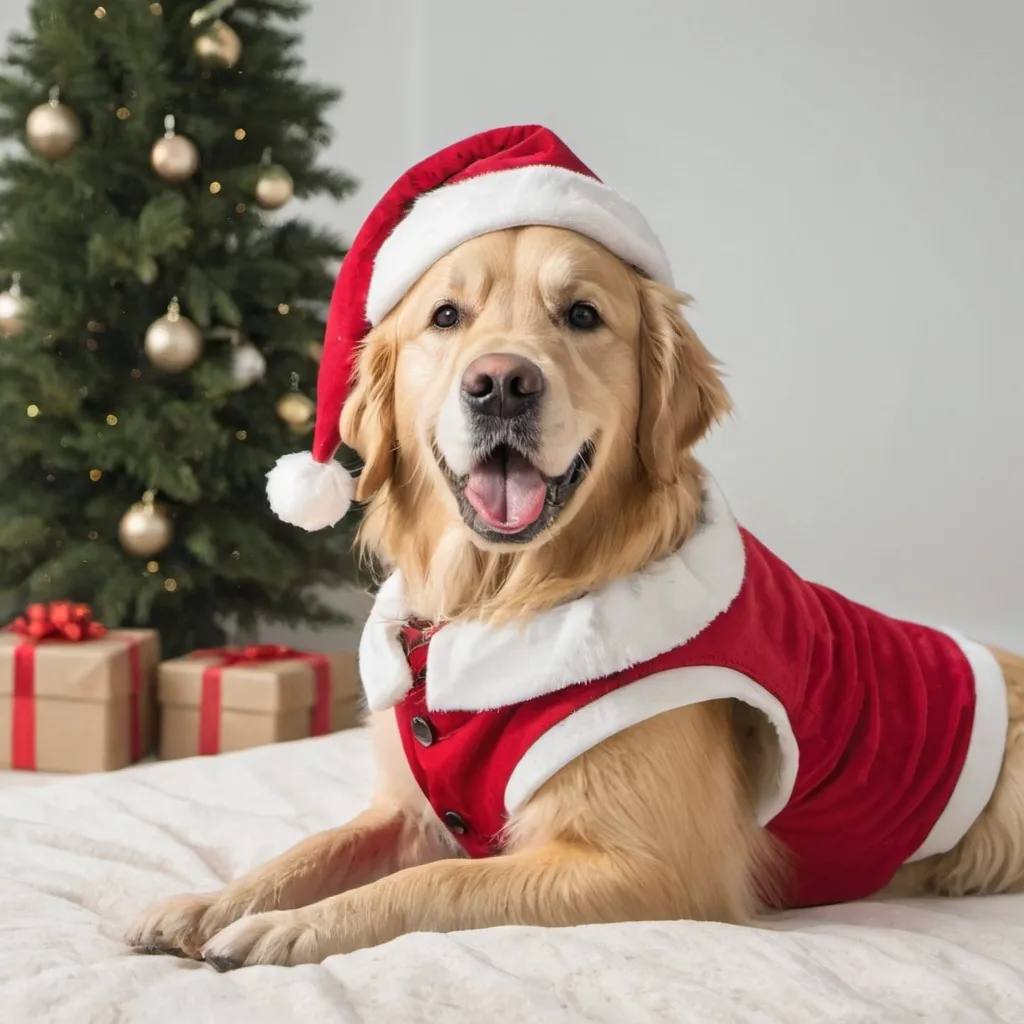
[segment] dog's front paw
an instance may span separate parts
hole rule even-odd
[[[271,911],[242,918],[215,935],[202,948],[199,957],[221,971],[233,970],[245,966],[268,964],[287,966],[319,962],[336,950],[327,948],[316,925],[316,915],[309,907],[297,910]]]
[[[189,894],[172,897],[151,906],[139,916],[125,934],[126,943],[140,952],[151,953],[165,953],[196,958],[202,947],[209,939],[248,911],[245,902],[232,899],[225,893]]]
[[[139,915],[125,934],[125,943],[143,952],[194,955],[211,932],[204,934],[203,919],[216,900],[216,894],[187,894],[169,898],[151,906]]]

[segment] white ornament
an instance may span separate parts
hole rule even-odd
[[[27,304],[20,287],[20,274],[16,273],[12,275],[12,283],[9,290],[0,292],[0,335],[7,336],[14,336],[20,334],[24,326],[24,320],[27,310]]]
[[[242,342],[235,346],[232,353],[231,368],[232,378],[239,388],[246,388],[262,380],[265,376],[267,367],[265,358],[258,348],[250,342]]]

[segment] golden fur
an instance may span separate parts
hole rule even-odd
[[[496,233],[468,242],[437,263],[365,342],[342,422],[342,435],[365,459],[358,497],[369,502],[360,540],[366,554],[386,568],[400,567],[414,613],[432,621],[470,616],[498,622],[528,616],[637,569],[682,545],[699,515],[700,469],[691,447],[730,406],[717,366],[680,313],[683,297],[642,277],[590,240],[558,229],[528,228]],[[786,858],[754,823],[753,792],[760,767],[748,720],[726,701],[674,710],[621,732],[568,765],[540,789],[510,824],[507,853],[487,860],[464,860],[411,778],[391,713],[374,716],[372,726],[382,778],[372,807],[346,826],[314,836],[214,894],[178,897],[148,910],[129,930],[127,941],[140,948],[201,956],[222,969],[256,963],[298,964],[372,945],[414,930],[444,931],[507,924],[566,925],[605,921],[690,918],[744,923],[766,905]],[[519,353],[541,366],[549,383],[548,472],[558,473],[586,437],[597,438],[591,471],[554,527],[519,549],[485,543],[464,524],[432,450],[450,385],[474,356],[492,351]],[[892,891],[945,894],[1020,890],[1024,885],[1024,659],[998,651],[1010,692],[1010,727],[1002,776],[986,810],[954,851],[902,869]],[[581,338],[568,333],[553,312],[580,298],[597,304],[607,328]],[[455,295],[473,312],[456,338],[426,328],[434,304]]]

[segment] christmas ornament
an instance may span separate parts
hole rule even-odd
[[[231,370],[232,378],[239,388],[246,388],[258,382],[264,378],[267,368],[264,356],[255,345],[248,341],[238,341],[232,351]]]
[[[313,401],[302,393],[292,392],[280,398],[276,405],[276,413],[295,433],[304,433],[313,427],[315,405]]]
[[[51,90],[49,101],[34,108],[30,113],[26,122],[26,134],[28,146],[34,153],[51,161],[57,161],[69,155],[74,149],[81,136],[82,131],[80,122],[73,110],[59,102],[59,89],[55,87]]]
[[[254,194],[258,205],[264,210],[276,210],[283,206],[294,197],[294,183],[292,177],[284,167],[271,163],[270,150],[264,152],[262,167],[254,188]]]
[[[175,133],[175,117],[168,114],[165,118],[165,135],[154,144],[151,153],[151,164],[154,170],[162,179],[174,183],[178,183],[186,180],[194,175],[199,165],[199,155],[195,144],[186,137]]]
[[[142,558],[150,558],[166,549],[172,541],[174,533],[173,522],[166,508],[155,501],[155,494],[151,491],[146,491],[141,501],[131,506],[121,519],[118,528],[118,536],[123,549],[130,554]]]
[[[152,323],[145,334],[145,351],[150,361],[158,368],[170,373],[178,373],[187,370],[197,362],[203,353],[204,341],[199,328],[189,319],[181,314],[177,297],[171,299],[166,315]]]
[[[27,311],[27,303],[22,295],[20,285],[20,274],[16,273],[12,275],[12,281],[10,289],[0,293],[0,332],[5,336],[14,336],[20,334],[24,325],[24,318]]]
[[[224,21],[217,19],[197,36],[194,45],[194,51],[204,65],[210,68],[229,69],[239,62],[242,52],[242,43],[236,32]]]

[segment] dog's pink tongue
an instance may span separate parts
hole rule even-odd
[[[470,472],[465,492],[468,499],[481,518],[491,527],[501,532],[514,533],[526,528],[541,516],[546,498],[546,487],[541,473],[519,454],[511,451],[503,451],[474,466]]]

